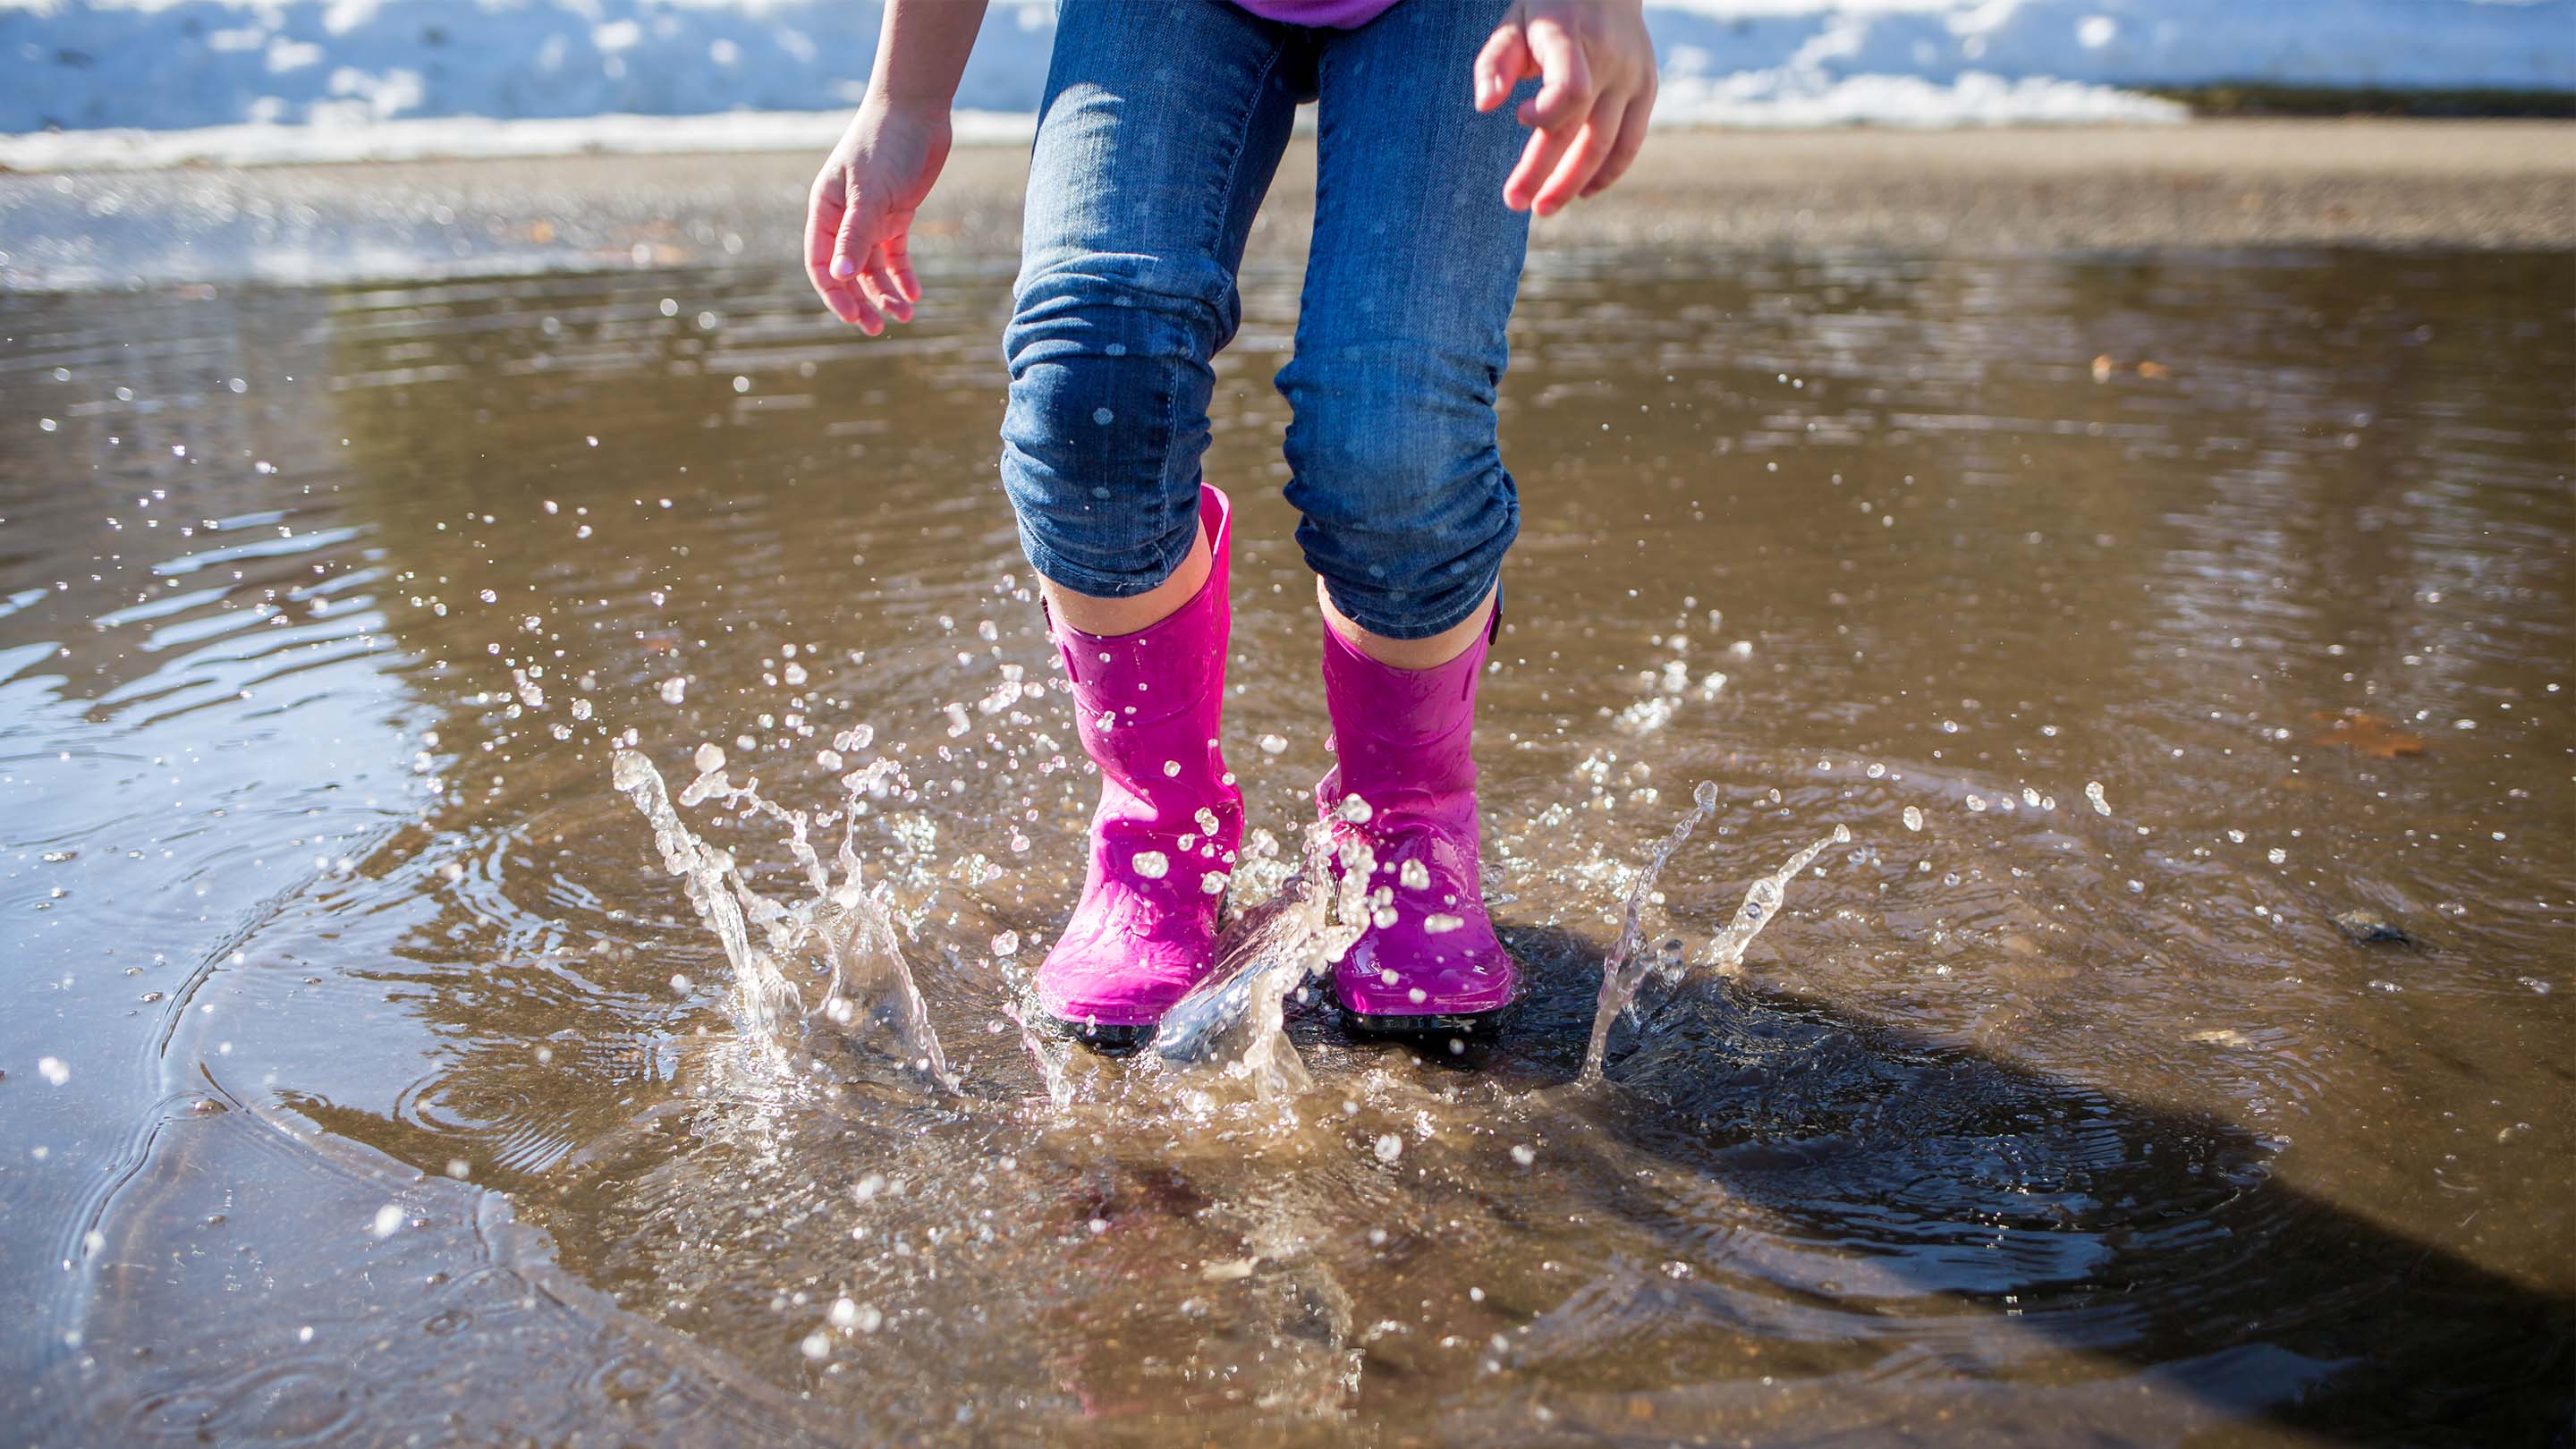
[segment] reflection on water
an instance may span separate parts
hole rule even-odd
[[[784,276],[645,273],[364,290],[0,298],[0,893],[12,970],[0,1041],[0,1276],[35,1312],[0,1333],[9,1401],[38,1440],[555,1441],[583,1432],[662,1442],[1661,1442],[1668,1439],[2527,1442],[2566,1417],[2571,1333],[2566,949],[2576,862],[2567,813],[2572,282],[2568,258],[2268,255],[2129,261],[1548,257],[1526,287],[1504,428],[1527,512],[1483,727],[1491,891],[1533,989],[1496,1044],[1429,1054],[1352,1042],[1285,979],[1284,1043],[1238,1014],[1208,1038],[1275,1053],[1257,1091],[1153,1054],[1113,1063],[1023,1034],[1015,996],[1073,898],[1090,790],[994,484],[999,284],[961,276],[928,322],[875,344],[834,328]],[[1245,940],[1311,940],[1329,913],[1288,884],[1323,750],[1309,594],[1274,486],[1293,275],[1260,274],[1221,377],[1210,469],[1241,498],[1232,751],[1257,828],[1236,884]],[[845,964],[873,994],[747,1073],[737,968],[689,890],[742,911],[740,957]],[[725,771],[678,810],[708,874],[676,877],[610,774],[621,748],[675,780]],[[1614,941],[1625,963],[1595,1082],[1582,1071]],[[1710,812],[1651,883],[1639,873],[1707,783]],[[2364,908],[2417,942],[2355,943],[2332,917]]]

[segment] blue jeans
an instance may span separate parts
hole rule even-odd
[[[1465,620],[1492,587],[1519,522],[1515,484],[1498,459],[1494,406],[1526,244],[1527,218],[1504,207],[1499,191],[1526,139],[1508,104],[1481,116],[1471,104],[1471,60],[1508,8],[1505,0],[1404,0],[1359,30],[1314,29],[1265,20],[1222,0],[1063,0],[1031,167],[1022,261],[1004,345],[1011,379],[1001,470],[1031,565],[1059,586],[1093,597],[1130,597],[1157,586],[1179,565],[1194,540],[1214,357],[1240,325],[1237,275],[1248,233],[1304,99],[1318,102],[1319,198],[1292,360],[1275,381],[1290,406],[1288,499],[1303,515],[1296,538],[1339,610],[1366,630],[1397,640],[1430,637]]]

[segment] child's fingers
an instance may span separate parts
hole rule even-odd
[[[1553,215],[1583,192],[1611,155],[1625,108],[1620,98],[1604,98],[1594,109],[1563,158],[1531,201],[1534,212],[1540,215]]]
[[[864,287],[852,287],[851,282],[858,277],[868,253],[873,249],[872,232],[879,219],[878,210],[863,196],[850,197],[837,230],[828,270],[841,294],[849,298],[856,314],[843,316],[870,336],[880,335],[885,324],[877,306],[863,295]]]
[[[869,298],[890,320],[897,322],[909,322],[912,318],[912,305],[893,276],[881,245],[871,250],[860,279],[865,283]]]
[[[1550,176],[1574,138],[1574,128],[1568,127],[1556,130],[1537,130],[1532,133],[1520,160],[1504,185],[1503,198],[1512,210],[1529,210],[1544,179]]]
[[[909,301],[918,302],[921,296],[921,290],[908,254],[908,226],[897,230],[883,242],[882,247],[888,268],[902,295]]]
[[[1517,115],[1522,124],[1543,130],[1568,129],[1580,124],[1593,108],[1596,87],[1581,47],[1554,20],[1543,18],[1527,28],[1527,47],[1544,80],[1539,93],[1520,107]]]
[[[1516,84],[1530,72],[1533,62],[1522,27],[1517,20],[1507,20],[1489,39],[1476,57],[1472,70],[1475,107],[1480,112],[1491,111],[1502,103]]]
[[[1637,157],[1646,139],[1654,94],[1647,91],[1628,101],[1618,131],[1618,137],[1602,166],[1582,192],[1587,197],[1605,190],[1623,176]]]
[[[844,285],[831,274],[831,262],[836,245],[843,208],[836,188],[819,183],[810,201],[805,231],[806,262],[809,279],[819,296],[838,319],[855,325],[859,320],[855,300]]]

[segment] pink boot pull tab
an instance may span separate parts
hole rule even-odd
[[[1339,830],[1364,835],[1374,853],[1374,921],[1334,968],[1335,995],[1361,1029],[1405,1033],[1470,1030],[1511,1003],[1517,988],[1516,970],[1494,934],[1481,894],[1473,728],[1476,690],[1490,642],[1481,637],[1457,659],[1428,670],[1401,670],[1372,660],[1326,625],[1323,671],[1338,760],[1316,789],[1319,812]],[[1364,820],[1350,821],[1342,805],[1352,795],[1367,804]]]
[[[1217,915],[1242,837],[1242,799],[1228,775],[1218,742],[1229,622],[1230,504],[1221,491],[1202,485],[1201,524],[1211,541],[1211,570],[1202,590],[1176,612],[1137,634],[1103,637],[1052,625],[1067,665],[1080,743],[1102,773],[1102,796],[1090,830],[1090,856],[1081,900],[1035,976],[1039,1008],[1058,1028],[1113,1050],[1140,1046],[1169,1007],[1211,971]]]

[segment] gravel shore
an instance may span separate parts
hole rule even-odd
[[[1621,187],[1537,227],[1537,247],[1849,248],[1996,253],[2295,246],[2539,250],[2576,247],[2576,122],[2214,121],[2148,128],[1659,133]],[[794,253],[802,197],[817,155],[621,156],[0,176],[0,290],[253,279],[292,281],[616,265],[679,265]],[[961,147],[924,213],[920,249],[927,265],[998,266],[1014,247],[1027,157],[1019,147]],[[1285,162],[1255,240],[1256,254],[1292,255],[1307,232],[1313,196],[1312,145],[1301,140]]]

